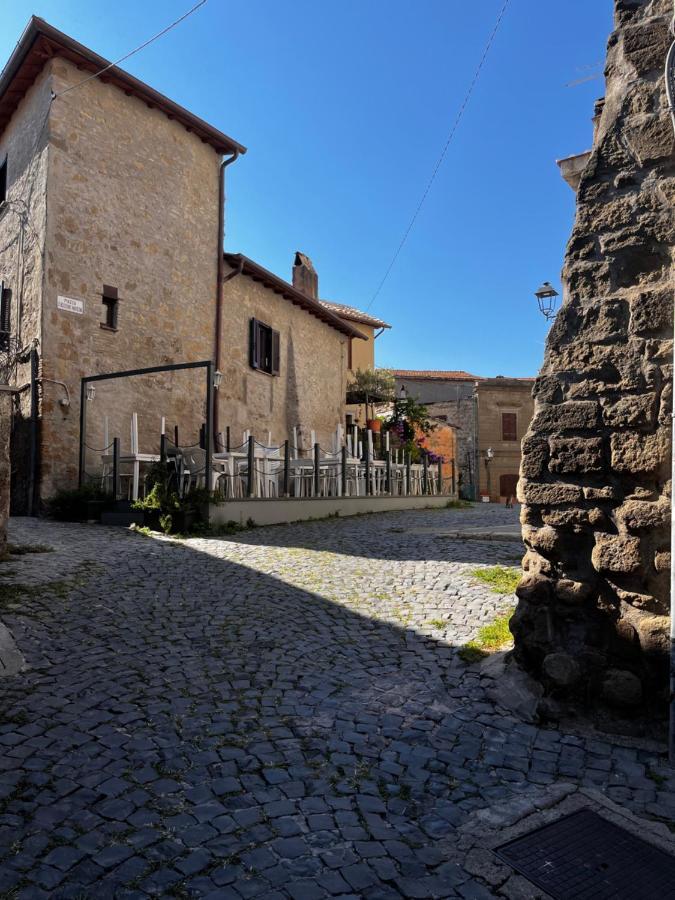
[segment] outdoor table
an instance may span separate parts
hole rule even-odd
[[[159,454],[137,453],[124,454],[119,456],[119,463],[132,463],[133,467],[132,488],[132,500],[138,500],[138,495],[140,475],[140,467],[141,463],[152,463],[159,462],[161,458]],[[113,463],[113,455],[103,455],[103,463]]]

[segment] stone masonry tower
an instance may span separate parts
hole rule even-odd
[[[544,364],[535,386],[535,416],[523,446],[520,493],[526,554],[518,608],[512,621],[517,661],[542,681],[549,698],[604,705],[624,713],[638,713],[666,701],[667,681],[669,590],[670,456],[673,314],[672,265],[675,242],[675,150],[663,75],[673,8],[672,0],[615,0],[615,30],[608,42],[605,102],[591,155],[579,185],[575,226],[565,255],[563,305],[548,339]]]

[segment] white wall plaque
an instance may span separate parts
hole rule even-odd
[[[57,296],[57,308],[77,314],[84,314],[84,301],[82,300],[70,298],[63,296]]]

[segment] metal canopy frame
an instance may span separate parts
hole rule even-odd
[[[206,369],[206,419],[205,442],[205,486],[209,491],[211,483],[213,429],[214,411],[214,386],[213,382],[214,364],[210,359],[194,362],[178,363],[86,376],[81,378],[80,393],[79,476],[79,487],[83,486],[85,470],[86,403],[86,389],[88,384],[93,382],[119,379],[152,374],[202,368]]]

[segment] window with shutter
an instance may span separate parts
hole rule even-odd
[[[119,301],[117,288],[107,285],[103,285],[102,298],[102,302],[104,310],[104,317],[102,322],[100,323],[102,327],[108,330],[117,330],[118,324],[118,313]]]
[[[9,340],[11,328],[11,291],[5,287],[4,281],[0,281],[0,350],[7,350],[9,346]]]
[[[502,413],[502,440],[507,441],[517,441],[517,413]]]
[[[278,375],[280,371],[280,335],[278,331],[272,331],[272,357],[271,374]]]
[[[279,332],[275,331],[268,325],[252,317],[250,321],[249,354],[251,367],[273,375],[278,375],[280,370],[280,337]]]
[[[258,347],[258,343],[257,339],[258,335],[258,321],[254,318],[250,318],[250,325],[249,348],[250,362],[250,366],[255,369],[259,368]]]

